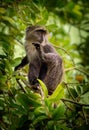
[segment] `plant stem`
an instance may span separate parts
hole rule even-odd
[[[68,99],[63,99],[65,98],[61,99],[63,102],[68,102],[72,103],[76,105],[82,106],[89,107],[89,104],[78,103],[78,102]]]

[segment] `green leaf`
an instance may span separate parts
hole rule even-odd
[[[22,104],[25,108],[29,109],[29,107],[37,107],[41,105],[41,102],[40,102],[36,100],[35,100],[26,94],[19,93],[21,94],[18,94],[16,98],[18,102],[18,104],[19,102],[21,106]]]
[[[17,104],[13,102],[9,102],[9,107],[13,109],[12,110],[13,114],[18,115],[23,115],[27,114],[28,110],[27,108],[26,110],[25,106],[24,108],[22,104],[22,106]]]
[[[34,126],[35,125],[41,121],[42,123],[42,120],[47,119],[47,116],[41,115],[43,116],[38,116],[33,122]]]
[[[57,105],[57,108],[54,109],[53,114],[53,118],[54,120],[61,119],[64,117],[65,107],[65,106],[61,104],[60,106],[60,103],[58,107]]]
[[[63,85],[58,85],[56,89],[51,96],[49,96],[48,100],[54,102],[59,101],[64,95],[64,90],[62,86]]]
[[[19,57],[17,58],[15,58],[12,63],[12,64],[14,67],[20,64],[21,63],[21,59],[23,58]]]
[[[7,11],[3,8],[0,8],[0,13],[3,14]]]
[[[61,126],[60,124],[60,130],[71,130],[71,128],[68,128],[65,122],[65,125],[64,122]]]
[[[33,92],[31,89],[27,88],[26,87],[26,92],[28,96],[35,100],[40,101],[41,101],[41,95],[38,93]]]
[[[28,109],[24,107],[23,108],[23,104],[22,106],[20,105],[19,105],[15,108],[13,108],[13,114],[20,116],[20,115],[24,115],[28,113]]]
[[[77,94],[76,89],[72,88],[69,88],[69,90],[73,96],[74,98],[78,97],[78,92]]]
[[[74,8],[75,4],[71,1],[67,3],[69,4],[66,5],[67,10],[72,10]]]
[[[5,83],[7,79],[7,76],[5,74],[4,76],[0,74],[0,82]],[[0,85],[1,85],[1,84],[0,83]]]
[[[82,86],[76,86],[76,89],[78,94],[82,94],[83,91]]]
[[[43,94],[45,99],[48,95],[48,91],[46,86],[42,81],[38,79],[39,82],[42,88]]]
[[[74,13],[79,16],[82,16],[81,10],[81,6],[77,5],[76,4],[73,10]]]
[[[28,116],[26,115],[22,115],[21,118],[20,118],[18,123],[19,127],[22,127],[27,120],[28,120]]]
[[[5,68],[8,73],[11,74],[12,74],[12,70],[13,72],[12,67],[8,59],[7,59],[4,61],[5,63],[6,68]]]
[[[4,108],[4,99],[2,99],[4,98],[0,99],[0,110],[3,106]]]
[[[86,93],[80,97],[80,102],[82,103],[89,104],[89,92]]]
[[[54,120],[49,120],[47,123],[48,130],[57,130],[53,128],[54,124]],[[60,130],[59,128],[58,130]]]
[[[2,16],[2,19],[8,22],[13,26],[15,25],[15,23],[13,19],[7,16]]]
[[[44,107],[40,106],[42,107],[37,107],[34,111],[35,116],[37,116],[46,115]]]

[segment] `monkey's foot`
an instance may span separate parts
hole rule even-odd
[[[42,89],[40,85],[36,86],[31,86],[31,88],[34,92],[39,93],[43,98],[43,93]]]

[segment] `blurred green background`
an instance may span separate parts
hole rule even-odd
[[[89,121],[89,1],[87,0],[26,0],[0,0],[0,130],[21,130],[19,129],[28,130],[37,130],[35,129],[44,130],[78,130],[76,129],[84,130],[88,129]],[[49,41],[51,42],[63,59],[64,65],[64,70],[65,72],[62,84],[58,86],[57,90],[50,96],[47,95],[47,90],[44,84],[40,81],[42,88],[44,96],[42,97],[28,88],[27,80],[27,76],[28,66],[27,66],[20,70],[14,73],[14,67],[20,63],[25,54],[24,46],[25,40],[24,41],[26,27],[30,25],[42,25],[46,27],[49,32]]]

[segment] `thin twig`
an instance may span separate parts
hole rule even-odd
[[[83,116],[84,116],[86,124],[87,126],[88,123],[85,112],[84,111],[84,107],[82,107]]]
[[[78,103],[78,102],[68,99],[63,99],[65,98],[61,99],[63,102],[68,102],[72,103],[76,105],[82,106],[89,107],[89,104]]]
[[[18,79],[16,79],[16,80],[20,87],[23,92],[26,93],[26,92],[22,85]]]
[[[70,71],[76,69],[76,67],[70,67],[72,68],[68,68],[64,70],[65,72]]]
[[[74,82],[76,83],[68,82],[65,84],[72,85],[89,85],[89,82],[80,83]]]
[[[85,75],[89,76],[89,73],[86,72],[76,67],[75,66],[75,70],[77,70],[85,74]]]
[[[62,101],[67,108],[72,111],[74,110],[70,108],[65,102],[66,101]]]
[[[75,99],[72,94],[68,87],[68,84],[64,82],[64,84],[66,87],[68,91],[70,96],[71,96],[74,101]]]
[[[85,72],[87,71],[82,70],[77,67],[73,67],[65,69],[65,72],[73,70],[76,70],[81,72],[88,76],[89,76],[89,73]]]
[[[75,65],[74,60],[73,59],[71,55],[70,56],[70,52],[69,54],[64,48],[57,46],[53,45],[55,48],[63,50],[66,54],[67,53],[67,55],[69,55],[71,59],[73,64],[74,67]]]

